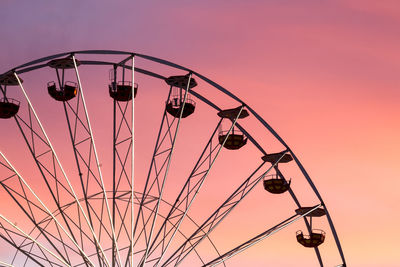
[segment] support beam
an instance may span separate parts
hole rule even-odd
[[[176,223],[176,228],[168,238],[171,229],[165,229],[167,225],[165,220],[152,244],[152,248],[160,235],[162,241],[157,246],[162,244],[161,255],[158,257],[156,265],[160,263],[175,236],[176,232],[179,228],[187,214],[192,204],[200,190],[205,180],[209,174],[221,150],[235,126],[242,113],[244,107],[242,106],[233,121],[221,145],[218,143],[213,149],[212,141],[217,134],[217,131],[223,119],[221,119],[211,136],[201,155],[185,183],[167,217],[167,221],[172,218]],[[180,207],[185,212],[177,212]],[[204,169],[203,165],[207,166]],[[161,235],[164,231],[163,237]]]
[[[189,73],[189,75],[185,92],[183,100],[183,105],[181,101],[180,114],[176,125],[176,129],[173,135],[173,139],[171,141],[171,145],[162,181],[161,186],[159,190],[159,195],[156,206],[155,213],[154,213],[149,236],[146,243],[146,249],[143,257],[139,266],[143,266],[146,261],[149,251],[154,229],[158,214],[158,212],[163,193],[171,162],[172,156],[174,150],[178,132],[184,109],[188,98],[188,94],[192,77],[192,73]],[[158,174],[157,177],[158,180]]]
[[[38,265],[39,266],[44,267],[46,267],[42,264],[36,259],[28,252],[19,247],[13,242],[8,238],[0,234],[0,238],[1,238],[9,244],[14,247],[14,248],[22,253]]]
[[[281,157],[271,166],[259,176],[254,176],[261,168],[266,162],[262,162],[242,184],[225,200],[223,204],[214,211],[212,215],[208,217],[204,223],[189,237],[189,239],[182,244],[161,266],[165,266],[176,260],[177,265],[180,262],[201,242],[206,238],[217,225],[239,204],[258,183],[264,179],[264,178],[272,169],[283,158],[284,152]]]
[[[86,260],[91,263],[92,266],[94,266],[93,262],[89,259],[83,250],[77,243],[76,241],[60,223],[56,217],[54,215],[43,202],[23,178],[17,171],[4,155],[1,151],[0,156],[6,161],[8,166],[9,166],[18,177],[19,179],[31,193],[36,199],[40,204],[52,218],[53,220],[58,226],[73,243],[78,249]]]
[[[77,63],[74,55],[72,55],[72,58],[74,65],[75,72],[78,83],[79,90],[86,119],[87,126],[89,131],[90,139],[92,146],[98,173],[98,177],[100,181],[101,185],[101,189],[104,196],[104,200],[109,221],[113,239],[115,246],[118,258],[119,265],[122,266],[117,242],[116,243],[116,238],[113,224],[114,225],[111,214],[104,182],[102,172],[100,166],[99,159],[96,148],[95,142],[91,125],[90,120],[88,113],[84,94],[82,85],[77,66]],[[96,241],[101,250],[103,255],[107,262],[107,265],[111,265],[110,264],[104,253],[98,240],[97,239],[92,227],[89,224],[90,229],[91,229],[92,233],[96,239]]]
[[[134,265],[133,253],[134,253],[133,247],[134,233],[135,218],[134,209],[134,186],[135,170],[135,166],[134,162],[135,158],[134,152],[135,154],[135,137],[134,139],[135,133],[135,95],[134,91],[135,79],[135,58],[133,54],[132,56],[132,114],[131,133],[132,131],[131,138],[131,192],[131,198],[130,196],[131,204],[131,229],[130,246],[131,256],[130,254],[131,263],[131,267],[135,266]]]
[[[81,101],[79,93],[75,105],[65,101],[62,102],[63,108],[67,122],[69,135],[72,147],[77,170],[80,182],[89,223],[94,233],[94,227],[91,208],[88,198],[88,190],[89,184],[94,185],[99,184],[96,176],[92,175],[94,173],[91,169],[91,151],[92,149],[90,141],[89,143],[90,137],[87,125],[84,124],[84,118],[81,118],[80,113],[80,107]],[[97,252],[99,266],[103,265],[105,261],[101,256],[105,257],[104,249],[103,252],[101,246],[96,234],[93,234],[94,245]],[[56,71],[60,90],[65,84],[64,77],[64,70],[62,70],[62,79],[60,79],[59,71],[57,68]],[[103,226],[106,230],[101,220],[99,220],[100,228]],[[81,233],[81,242],[83,247],[82,231]],[[84,177],[86,177],[87,181],[84,181]],[[91,180],[90,178],[97,180],[95,181]],[[67,112],[69,108],[71,112]],[[99,217],[102,218],[102,213]],[[78,129],[83,128],[82,131]],[[86,146],[86,151],[85,151],[85,144]],[[84,153],[87,151],[90,153]],[[87,154],[87,157],[84,156]]]
[[[304,217],[321,206],[321,204],[315,206],[309,211],[301,215],[295,214],[287,219],[278,224],[262,233],[254,237],[238,246],[204,265],[202,267],[212,266],[216,266],[230,258],[258,243],[275,233],[279,231],[298,220]]]
[[[43,249],[49,253],[55,258],[59,261],[66,266],[69,266],[69,264],[59,257],[54,253],[47,248],[39,242],[26,233],[20,228],[13,223],[4,216],[1,214],[0,213],[0,218],[7,222],[7,223],[15,229],[25,237],[32,241],[34,243],[38,246]]]
[[[33,114],[37,123],[38,124],[46,142],[46,145],[50,148],[49,152],[51,152],[53,158],[59,167],[65,179],[68,184],[70,191],[67,190],[74,198],[77,204],[80,208],[82,213],[87,220],[86,214],[84,214],[83,209],[79,202],[79,200],[73,188],[71,183],[68,178],[54,149],[47,135],[41,122],[22,84],[17,74],[14,71],[14,75],[19,83],[19,86],[25,98],[28,103],[30,110]],[[59,224],[68,237],[71,239],[74,244],[81,252],[85,259],[93,265],[95,265],[87,257],[80,246],[76,243],[76,239],[72,235],[72,231],[70,230],[71,235],[67,232],[65,230],[57,221],[57,224]],[[60,212],[62,213],[60,206],[58,201],[56,202]],[[50,214],[51,214],[50,210],[46,209]],[[57,220],[56,219],[53,215],[53,219]],[[87,222],[90,227],[88,220]],[[66,219],[63,220],[66,222]],[[32,134],[33,136],[33,131]]]

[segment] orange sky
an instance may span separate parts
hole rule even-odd
[[[394,0],[322,1],[293,1],[285,0],[216,2],[212,1],[160,1],[149,3],[134,3],[130,1],[71,1],[63,3],[50,3],[46,0],[18,2],[5,0],[0,11],[0,33],[2,37],[0,54],[1,72],[28,61],[48,55],[71,50],[98,49],[126,50],[160,57],[193,69],[217,82],[238,96],[261,115],[280,135],[298,156],[315,183],[332,215],[349,266],[398,266],[400,259],[398,254],[400,234],[397,229],[400,219],[397,205],[400,169],[397,152],[400,148],[399,134],[400,130],[400,80],[398,74],[400,70],[400,3]],[[240,255],[234,266],[241,266],[245,263],[255,266],[310,266],[297,263],[297,257],[317,267],[317,262],[313,254],[298,245],[293,237],[295,230],[304,226],[299,224],[291,227]],[[226,249],[262,231],[262,225],[256,229],[237,231],[252,224],[238,219],[247,211],[244,207],[225,229],[216,234],[224,235],[225,231],[238,232],[238,238],[221,242],[220,246]],[[256,203],[260,203],[264,193],[260,190],[248,204],[249,217],[257,218]],[[336,263],[337,253],[326,243],[325,253],[330,267]],[[15,159],[17,153],[2,143],[0,149]],[[8,127],[0,126],[2,139],[13,138],[7,132]],[[48,104],[37,95],[36,100],[44,113]],[[88,74],[86,83],[101,84],[94,75]],[[141,95],[151,102],[153,91]],[[107,114],[92,104],[95,113]],[[290,214],[289,206],[283,205],[286,214]],[[153,121],[159,122],[161,115],[156,114]],[[268,200],[278,204],[278,200],[268,196]],[[281,197],[282,201],[290,202],[289,198]],[[146,125],[149,132],[154,126]],[[249,147],[249,154],[256,155]],[[197,124],[194,118],[189,124]],[[228,172],[227,177],[235,175]],[[253,166],[257,163],[247,162]]]

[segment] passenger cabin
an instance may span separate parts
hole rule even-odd
[[[166,83],[171,86],[172,92],[169,99],[166,103],[166,111],[174,117],[178,118],[180,117],[185,118],[189,116],[195,112],[196,102],[192,98],[189,92],[185,93],[187,88],[189,83],[189,89],[193,88],[193,87],[197,86],[197,82],[194,78],[190,78],[190,83],[189,80],[189,75],[183,75],[181,76],[171,76],[165,79]],[[184,98],[186,93],[186,100]]]
[[[117,83],[113,82],[109,85],[109,91],[110,97],[111,97],[117,101],[124,101],[124,102],[132,100],[132,82],[128,81],[121,81]],[[134,82],[134,97],[136,97],[138,88],[138,84]]]
[[[16,115],[19,110],[20,104],[20,102],[14,99],[10,98],[4,98],[0,100],[0,118],[5,119],[11,118],[12,117]]]
[[[2,99],[0,99],[0,118],[5,119],[11,118],[12,117],[16,115],[19,110],[20,104],[20,102],[14,99],[6,97],[7,87],[10,86],[15,86],[23,83],[23,80],[20,78],[17,79],[14,72],[10,71],[0,76],[0,85],[2,85],[3,86],[2,91],[5,97]]]
[[[48,91],[49,95],[54,99],[58,101],[68,101],[75,97],[77,93],[77,84],[73,82],[66,82],[61,90],[57,88],[55,83],[54,81],[47,83]]]
[[[317,229],[312,229],[312,219],[314,217],[321,217],[327,214],[323,208],[307,207],[301,207],[295,210],[298,215],[305,215],[305,217],[309,217],[310,219],[310,225],[311,233],[308,235],[304,235],[302,231],[300,231],[300,230],[296,232],[296,237],[298,242],[305,247],[312,248],[318,247],[320,245],[325,242],[325,233],[323,230]]]
[[[325,237],[325,232],[321,230],[317,229],[312,229],[311,234],[309,235],[304,235],[302,231],[297,231],[296,233],[296,237],[298,242],[305,247],[312,248],[313,248],[317,247],[323,243],[324,243]]]
[[[166,105],[166,111],[171,115],[174,117],[179,118],[181,114],[182,107],[183,107],[182,116],[180,117],[185,118],[194,113],[196,104],[192,99],[186,99],[185,103],[185,105],[183,99],[181,99],[177,97],[176,97],[169,100]]]
[[[247,138],[244,135],[244,134],[237,130],[232,129],[232,134],[231,132],[228,136],[228,131],[222,131],[220,132],[218,137],[219,143],[229,150],[237,150],[244,146],[247,142]]]
[[[232,133],[228,134],[229,131],[224,131],[220,130],[218,138],[220,144],[226,148],[230,150],[237,150],[246,145],[247,141],[247,137],[240,131],[234,127],[233,127],[231,132]],[[228,119],[232,121],[232,122],[237,119],[241,119],[245,118],[250,115],[247,110],[241,106],[231,109],[221,110],[218,114],[219,117]]]
[[[281,178],[277,175],[271,175],[269,180],[264,178],[263,184],[265,190],[273,194],[281,194],[287,191],[290,187],[291,181],[287,182],[284,178]]]

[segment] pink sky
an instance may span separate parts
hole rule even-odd
[[[133,51],[166,59],[195,70],[217,82],[238,96],[261,115],[280,135],[298,156],[314,181],[332,215],[349,266],[398,266],[400,262],[398,252],[400,248],[398,227],[400,220],[397,203],[400,199],[398,194],[400,169],[397,152],[400,148],[400,89],[400,53],[400,4],[397,0],[317,1],[295,1],[283,0],[218,2],[214,1],[160,1],[149,3],[129,1],[70,1],[62,3],[55,1],[16,1],[5,0],[0,10],[1,72],[36,58],[70,50],[103,49]],[[298,228],[292,226],[289,230],[261,243],[239,256],[237,266],[248,264],[255,266],[309,266],[299,264],[296,259],[299,254],[317,267],[317,262],[313,254],[297,245],[292,235]],[[336,259],[337,255],[327,244],[327,257]],[[239,233],[244,239],[259,232],[262,228],[252,233]],[[234,231],[240,226],[240,222],[233,223],[227,228]],[[226,242],[226,248],[240,241]],[[286,245],[287,240],[292,240],[294,244]]]

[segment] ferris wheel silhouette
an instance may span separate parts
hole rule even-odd
[[[24,167],[32,169],[32,177],[28,177],[13,164],[4,153],[0,151],[0,181],[3,203],[12,203],[13,210],[0,210],[0,237],[10,256],[0,260],[3,266],[215,266],[220,264],[228,266],[234,256],[297,221],[303,221],[305,229],[296,232],[294,240],[304,247],[313,249],[321,267],[324,263],[318,246],[326,242],[326,232],[313,227],[323,219],[328,223],[337,251],[341,259],[341,267],[347,264],[330,214],[319,192],[305,169],[291,149],[269,124],[247,104],[222,86],[195,71],[165,60],[132,52],[101,50],[67,52],[38,59],[16,67],[0,76],[1,90],[3,97],[0,101],[0,123],[15,121],[15,135],[21,136],[25,146],[18,147],[20,158],[31,158]],[[260,186],[268,195],[289,194],[297,208],[290,211],[292,215],[238,245],[233,244],[229,250],[221,251],[211,234],[250,193]],[[221,203],[213,203],[215,207],[207,215],[190,213],[199,194],[207,191],[205,183],[217,161],[228,172],[236,168],[222,153],[238,153],[248,146],[253,146],[259,155],[255,160],[260,162]],[[142,90],[146,90],[137,80],[138,74],[144,79],[155,80],[167,97],[161,102],[150,103],[162,108],[160,126],[150,126],[158,131],[151,145],[153,149],[150,159],[137,153],[136,131],[142,126],[135,121],[135,112],[145,107],[142,113],[150,123],[155,113],[146,102],[140,99]],[[211,134],[201,138],[180,138],[181,127],[185,122],[203,111],[202,107],[209,108],[203,117],[212,116]],[[270,154],[266,152],[263,141],[258,139],[246,122],[250,117],[283,148]],[[317,200],[313,205],[303,206],[294,191],[297,179],[304,179]],[[103,161],[99,151],[105,138],[94,134],[92,123],[104,123],[102,130],[112,133],[110,155]],[[109,119],[95,116],[104,108],[100,106],[93,114],[86,103],[89,95],[108,101],[112,108]],[[91,71],[97,76],[106,76],[104,68],[108,69],[109,82],[95,92],[82,77],[83,71]],[[47,111],[46,118],[53,117],[67,125],[66,131],[59,129],[55,122],[49,132],[39,115],[50,101],[60,109]],[[284,165],[299,169],[302,177],[287,178]],[[176,167],[180,159],[188,169],[188,175],[178,181],[179,172]],[[191,164],[186,163],[193,158],[185,153],[195,146],[200,154]],[[62,140],[53,146],[50,132],[58,132]],[[137,176],[137,168],[149,163],[146,175]],[[29,97],[39,92],[44,100],[35,102]],[[229,106],[222,106],[217,100],[222,96],[228,99]],[[104,175],[106,167],[110,170],[110,175]],[[197,89],[207,85],[209,90]],[[42,84],[42,89],[34,88],[38,84]],[[30,84],[29,79],[36,79]]]

